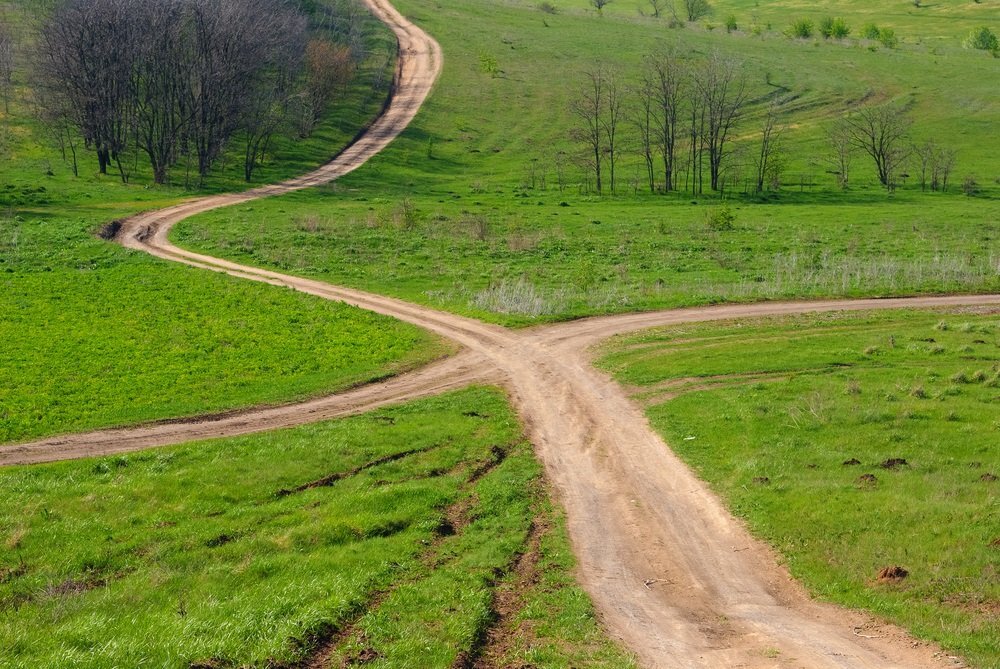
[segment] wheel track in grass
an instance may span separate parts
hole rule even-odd
[[[520,415],[558,500],[565,509],[581,585],[590,595],[607,630],[626,644],[647,667],[821,667],[863,669],[956,667],[940,650],[866,614],[812,601],[766,545],[752,538],[712,492],[673,454],[619,385],[591,366],[589,348],[606,337],[652,326],[740,318],[854,310],[1000,305],[1000,296],[958,296],[730,305],[595,318],[518,332],[391,298],[236,263],[175,247],[166,237],[173,224],[201,212],[327,183],[357,168],[391,142],[414,118],[442,68],[442,54],[435,41],[399,14],[386,0],[365,0],[371,10],[398,35],[400,55],[392,99],[378,119],[332,162],[303,177],[241,193],[202,198],[126,220],[116,239],[123,245],[171,261],[284,287],[349,304],[415,324],[458,343],[465,349],[454,357],[379,384],[304,403],[57,438],[0,449],[0,464],[19,464],[114,453],[201,439],[238,435],[333,418],[477,383],[502,383]]]

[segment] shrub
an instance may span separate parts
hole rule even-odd
[[[978,195],[981,191],[980,187],[975,177],[970,175],[965,178],[962,185],[962,190],[965,195],[972,197]]]
[[[990,51],[996,54],[1000,51],[1000,43],[997,36],[989,27],[983,26],[972,31],[964,43],[966,48]]]
[[[841,18],[837,18],[833,20],[830,36],[835,39],[845,39],[849,36],[851,29],[844,19]]]
[[[717,231],[725,231],[733,229],[736,218],[735,214],[727,207],[710,210],[706,215],[706,223],[710,229]]]
[[[807,39],[813,36],[815,25],[810,19],[799,19],[790,26],[788,30],[789,35],[794,38]]]
[[[885,48],[893,49],[898,46],[898,40],[893,29],[889,28],[881,28],[879,36],[879,40]]]
[[[819,26],[819,31],[822,36],[827,39],[831,37],[832,33],[833,23],[834,19],[831,17],[825,17],[820,21]]]
[[[874,24],[866,24],[862,30],[862,36],[864,39],[875,40],[879,40],[881,32],[879,28]]]
[[[730,15],[726,20],[725,24],[726,26],[727,32],[733,32],[738,30],[738,24],[735,15]]]
[[[538,5],[539,10],[545,13],[550,14],[556,14],[558,10],[552,3],[545,1]]]

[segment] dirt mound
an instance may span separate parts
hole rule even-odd
[[[991,541],[989,545],[990,547],[1000,549],[1000,537],[998,537]]]
[[[754,477],[752,480],[753,483],[760,485],[769,485],[771,481],[770,481],[769,477],[762,476],[760,477]]]
[[[998,478],[995,474],[991,473],[985,473],[980,477],[980,481],[985,482],[994,482],[998,480]]]
[[[903,458],[889,458],[882,462],[879,466],[884,469],[888,469],[893,470],[903,466],[907,466],[908,462]]]
[[[851,458],[847,460],[846,460],[841,464],[844,466],[853,466],[860,465],[861,461],[855,458]]]
[[[877,484],[878,480],[875,475],[870,473],[866,473],[858,478],[857,481],[858,484],[863,485],[872,486]]]
[[[906,578],[909,574],[908,570],[898,565],[896,566],[888,566],[881,569],[878,575],[877,580],[881,582],[895,582]]]

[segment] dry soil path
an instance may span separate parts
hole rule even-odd
[[[395,94],[384,113],[359,140],[329,164],[302,178],[238,194],[203,198],[126,221],[118,238],[122,244],[166,259],[294,289],[354,305],[416,324],[463,345],[461,354],[383,383],[306,403],[45,440],[0,450],[0,464],[27,463],[115,452],[258,431],[334,417],[482,381],[501,383],[507,388],[566,513],[582,586],[589,592],[608,630],[625,642],[648,668],[815,667],[915,669],[956,665],[936,649],[863,614],[812,601],[791,578],[770,549],[754,539],[664,443],[620,386],[590,365],[588,348],[610,335],[655,325],[756,316],[867,309],[1000,304],[1000,296],[953,297],[725,306],[600,318],[516,332],[399,300],[242,265],[180,249],[166,239],[170,226],[195,213],[328,182],[360,166],[406,128],[430,91],[443,63],[438,43],[399,14],[386,0],[366,0],[374,12],[398,35],[401,55]]]

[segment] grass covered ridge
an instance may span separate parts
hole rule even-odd
[[[497,667],[529,661],[540,667],[629,667],[632,662],[602,636],[588,601],[568,578],[573,565],[562,521],[545,500],[539,469],[502,394],[481,387],[347,419],[256,436],[153,450],[141,454],[0,471],[5,497],[0,506],[0,535],[6,546],[0,565],[0,667],[131,667],[147,661],[163,667],[294,666],[323,657],[334,666],[366,656],[374,667],[449,667],[461,655],[472,658],[488,653]],[[490,630],[502,624],[508,644],[488,643]]]
[[[671,447],[723,496],[732,511],[781,552],[794,575],[820,597],[849,606],[870,609],[966,657],[975,667],[994,668],[1000,655],[1000,589],[997,578],[1000,453],[996,448],[1000,397],[1000,317],[968,311],[841,314],[707,324],[653,330],[609,341],[599,362],[647,404],[649,418]],[[910,575],[900,580],[879,580],[880,569],[901,565]]]

